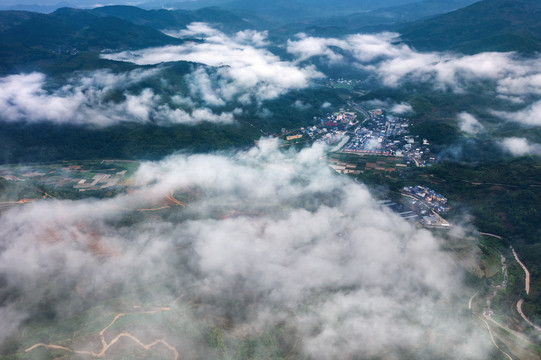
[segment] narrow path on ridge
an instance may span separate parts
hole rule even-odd
[[[128,332],[122,332],[109,342],[106,341],[105,336],[106,331],[114,325],[119,318],[129,315],[135,315],[152,314],[169,311],[172,309],[168,306],[157,308],[151,310],[138,312],[117,314],[109,324],[104,328],[98,334],[102,347],[99,352],[95,352],[78,350],[74,350],[63,346],[51,344],[38,343],[26,349],[25,352],[29,352],[37,348],[41,347],[58,350],[62,350],[76,354],[92,356],[93,357],[100,358],[104,357],[109,349],[120,339],[124,337],[131,339],[135,343],[147,351],[160,343],[173,352],[173,360],[179,360],[179,354],[177,350],[164,339],[159,339],[145,345],[141,340],[132,335]],[[173,303],[179,300],[182,297],[178,297]]]

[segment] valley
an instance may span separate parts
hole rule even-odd
[[[56,4],[51,0],[8,0],[0,9],[0,344],[0,360],[97,359],[448,359],[538,359],[541,353],[541,69],[539,3],[533,0],[390,0],[290,1],[198,0],[187,2],[155,0],[135,4],[114,0],[107,7],[90,1]]]

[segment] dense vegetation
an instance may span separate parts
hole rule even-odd
[[[295,1],[283,0],[270,1],[262,0],[232,0],[218,6],[225,8],[259,14],[274,21],[282,22],[284,19],[288,21],[294,21],[300,18],[321,17],[321,14],[344,14],[353,12],[370,10],[382,7],[394,6],[404,4],[411,2],[410,0],[383,0],[376,3],[371,0],[358,0],[354,2],[347,0],[339,0],[330,2],[325,0],[299,0]]]
[[[399,29],[403,40],[421,50],[454,50],[469,53],[474,53],[486,51],[517,51],[529,53],[541,50],[541,26],[539,22],[541,15],[541,3],[536,0],[484,0],[467,7],[450,13],[419,21]]]
[[[254,24],[246,19],[235,14],[230,11],[215,7],[202,8],[194,11],[180,10],[171,11],[162,9],[160,10],[144,10],[140,8],[131,6],[106,6],[91,10],[92,13],[102,16],[113,16],[133,23],[139,25],[151,27],[158,30],[168,29],[172,29],[176,30],[184,28],[189,24],[193,22],[206,22],[211,24],[221,30],[226,32],[243,30],[254,28]]]
[[[374,80],[347,63],[341,67],[320,59],[313,62],[330,77],[355,75],[364,81],[353,89],[330,89],[324,86],[290,92],[272,101],[242,106],[243,112],[231,126],[204,122],[196,125],[139,123],[129,122],[108,127],[61,125],[45,122],[0,122],[0,164],[85,159],[159,159],[177,151],[204,152],[247,147],[260,137],[279,133],[282,128],[291,129],[314,124],[313,117],[324,114],[320,105],[327,101],[338,107],[350,100],[363,104],[375,100],[383,100],[391,105],[406,102],[413,107],[411,134],[430,140],[433,153],[437,154],[438,164],[427,168],[408,169],[398,174],[368,172],[360,176],[361,180],[379,189],[390,190],[391,197],[398,198],[400,189],[406,185],[426,185],[448,196],[453,207],[448,216],[479,230],[504,236],[504,241],[495,245],[501,253],[512,243],[533,274],[531,294],[526,298],[525,312],[536,322],[541,322],[541,174],[541,160],[537,157],[508,158],[495,139],[519,135],[541,142],[541,130],[530,127],[525,135],[522,126],[495,118],[488,109],[513,111],[514,107],[494,97],[493,84],[479,82],[465,86],[464,92],[436,91],[431,84],[407,83],[397,89],[374,86]],[[42,71],[59,83],[76,72],[105,69],[114,73],[137,69],[137,65],[100,59],[99,52],[108,49],[118,50],[183,43],[158,31],[166,28],[179,29],[194,21],[210,22],[226,33],[248,28],[259,28],[269,20],[287,13],[297,14],[301,5],[307,17],[323,13],[329,4],[323,2],[301,3],[236,0],[226,5],[230,10],[210,8],[193,11],[144,10],[126,6],[112,6],[90,10],[60,9],[49,15],[24,12],[0,12],[0,75],[23,71]],[[473,53],[481,51],[541,51],[541,4],[534,0],[484,0],[466,8],[441,16],[423,20],[403,28],[403,39],[416,48],[431,50],[451,50]],[[396,29],[399,24],[442,11],[434,2],[423,2],[346,16],[314,21],[309,19],[271,31],[269,40],[284,39],[297,32],[337,36],[361,29]],[[185,94],[189,91],[183,77],[198,65],[179,62],[162,66],[160,76],[146,79],[132,88],[112,91],[105,100],[112,104],[125,100],[126,93],[152,87],[169,105],[172,94]],[[220,328],[204,330],[208,343],[220,353],[227,346],[236,346],[246,359],[252,358],[259,341],[284,342],[280,349],[294,347],[279,328],[233,345],[225,340]],[[14,200],[23,197],[39,198],[45,189],[38,184],[9,182],[0,177],[0,198]],[[474,136],[462,133],[456,116],[461,112],[472,113],[483,122],[486,132]],[[513,305],[522,286],[514,281],[505,295],[494,300],[503,307]],[[84,194],[71,189],[70,193],[54,194],[59,198],[101,197],[115,193],[105,190]],[[449,9],[472,3],[471,0],[445,1]],[[273,51],[284,59],[292,55],[277,46]],[[266,19],[258,19],[244,11],[263,11]],[[330,4],[337,12],[346,11],[344,2]],[[46,323],[49,312],[46,308],[36,310]],[[402,4],[406,1],[382,1],[377,6]],[[217,110],[231,112],[238,104],[228,104]],[[481,249],[487,257],[490,253],[490,246],[482,242]],[[268,357],[277,358],[286,356],[281,352],[272,352]],[[520,277],[520,268],[511,268],[513,276]],[[169,79],[168,89],[160,82],[161,78]],[[309,106],[295,107],[297,101]],[[362,3],[375,7],[372,1]]]
[[[532,286],[527,308],[528,314],[539,321],[541,317],[541,285],[538,280],[541,276],[541,231],[538,226],[541,218],[541,160],[536,157],[524,157],[487,162],[476,166],[454,162],[445,162],[431,167],[410,169],[399,176],[390,177],[387,173],[369,173],[361,175],[361,179],[377,189],[383,184],[387,184],[387,189],[392,191],[391,196],[395,196],[403,186],[420,185],[427,186],[449,197],[453,208],[446,216],[456,223],[473,225],[481,232],[496,234],[504,238],[503,247],[512,244],[532,273]]]
[[[326,17],[313,20],[305,20],[305,29],[303,31],[312,35],[323,36],[339,36],[350,33],[359,33],[387,31],[396,31],[405,24],[419,19],[444,13],[458,9],[474,3],[476,0],[424,0],[426,1],[412,2],[401,5],[379,8],[374,10],[355,13],[347,15]],[[288,29],[292,33],[300,31],[298,23],[281,26],[281,31]]]
[[[67,56],[76,54],[82,51],[92,51],[97,52],[107,49],[130,49],[171,44],[181,44],[182,40],[170,37],[150,27],[142,26],[114,17],[104,17],[93,14],[89,11],[64,8],[50,14],[44,14],[10,11],[0,12],[0,73],[6,73],[29,70],[43,64],[50,64]]]
[[[259,108],[255,105],[245,106],[243,115],[237,115],[238,122],[228,125],[205,122],[195,125],[172,124],[168,125],[128,123],[106,127],[95,127],[64,124],[60,125],[43,122],[38,123],[0,122],[0,163],[13,163],[46,162],[70,159],[101,159],[106,158],[129,159],[158,159],[177,151],[205,152],[236,147],[252,146],[256,140],[261,137],[280,133],[282,128],[291,129],[312,125],[314,116],[321,115],[321,110],[315,106],[304,108],[295,107],[294,103],[299,100],[304,102],[317,104],[329,100],[339,104],[340,99],[326,87],[295,91],[276,100],[265,102],[265,107],[268,111],[268,117],[258,115]],[[172,77],[175,71],[169,69]]]
[[[0,144],[4,163],[31,162],[45,162],[64,159],[89,159],[112,158],[137,159],[157,159],[180,149],[202,152],[235,146],[244,146],[253,144],[253,139],[258,137],[257,131],[246,125],[236,125],[228,126],[205,123],[195,127],[190,125],[176,125],[169,127],[154,125],[141,125],[131,124],[121,125],[100,129],[66,125],[57,125],[45,123],[29,125],[13,123],[0,123]]]

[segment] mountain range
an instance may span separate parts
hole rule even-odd
[[[182,40],[170,37],[157,30],[147,26],[143,26],[111,16],[104,17],[90,11],[68,8],[62,8],[51,14],[13,11],[0,11],[0,71],[5,72],[12,68],[22,70],[36,62],[42,63],[53,60],[66,55],[74,55],[83,51],[92,51],[97,52],[109,49],[129,49],[182,43]]]
[[[414,1],[410,0],[381,0],[377,2],[370,0],[357,0],[353,1],[349,0],[297,0],[293,1],[289,0],[276,0],[272,1],[260,0],[207,0],[187,1],[155,0],[139,5],[144,8],[152,8],[161,7],[171,9],[196,9],[209,6],[217,6],[231,10],[247,12],[280,21],[294,21],[304,18],[319,17],[333,15],[342,15],[354,12],[375,10],[374,9],[411,3]]]
[[[420,50],[450,50],[468,53],[476,53],[486,51],[509,51],[530,52],[541,51],[541,0],[482,0],[470,6],[445,14],[426,19],[407,25],[399,29],[404,41]]]
[[[379,8],[371,11],[357,12],[348,15],[340,16],[330,16],[322,18],[312,19],[305,22],[308,30],[302,30],[308,33],[324,35],[339,35],[353,33],[360,33],[386,31],[396,31],[402,26],[407,23],[456,10],[475,3],[478,0],[425,0],[425,1],[410,3],[403,5]]]
[[[93,14],[101,16],[110,16],[119,18],[137,25],[146,26],[159,30],[170,29],[180,29],[193,22],[206,22],[211,24],[219,30],[227,32],[254,28],[254,24],[247,20],[236,15],[230,11],[222,9],[218,7],[208,7],[192,11],[184,10],[176,10],[172,11],[163,9],[155,10],[146,10],[132,6],[119,6],[109,6],[96,8],[89,11]]]
[[[389,0],[378,2],[380,8],[367,12],[359,12],[341,16],[334,16],[326,10],[332,4],[323,0],[317,0],[309,6],[302,0],[291,2],[272,2],[236,0],[222,3],[223,8],[211,7],[194,10],[146,10],[131,6],[107,6],[89,10],[69,8],[61,8],[50,14],[19,11],[0,11],[0,73],[8,73],[30,70],[35,67],[84,52],[97,53],[108,50],[126,50],[167,45],[182,44],[182,40],[163,34],[164,29],[181,29],[193,22],[205,22],[222,31],[229,33],[245,29],[271,30],[271,38],[289,37],[301,31],[316,36],[337,36],[358,32],[397,31],[404,42],[420,50],[429,51],[454,51],[466,53],[474,53],[486,51],[516,51],[527,53],[541,51],[541,2],[537,0],[485,0],[472,4],[473,0],[428,0],[405,5],[382,7],[387,4],[400,4],[407,0]],[[342,1],[333,4],[337,13],[348,8],[373,6],[373,2],[361,1],[353,3]],[[268,20],[287,12],[281,23]],[[317,13],[326,16],[315,19],[306,18]],[[300,14],[297,19],[287,19],[292,14]],[[201,4],[206,3],[202,1],[193,2]]]
[[[31,70],[36,66],[53,63],[60,59],[86,52],[98,53],[107,50],[125,50],[159,46],[180,44],[184,41],[167,35],[159,30],[168,29],[181,29],[193,22],[200,21],[209,23],[223,31],[235,31],[254,27],[251,23],[225,10],[217,8],[208,8],[192,11],[145,10],[130,6],[110,6],[89,10],[69,8],[61,8],[50,14],[20,11],[0,11],[0,73],[6,73]]]

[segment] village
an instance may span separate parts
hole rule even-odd
[[[432,154],[428,140],[412,135],[409,130],[411,125],[409,119],[388,114],[384,108],[367,110],[355,103],[351,102],[347,104],[355,111],[345,108],[337,112],[314,119],[316,125],[291,131],[284,129],[279,137],[283,139],[287,145],[309,142],[321,142],[331,146],[327,159],[329,166],[338,173],[357,176],[371,172],[392,173],[411,166],[416,167],[432,166],[436,159]],[[450,228],[451,224],[440,216],[449,210],[448,198],[433,190],[419,185],[405,187],[401,190],[402,200],[398,202],[382,199],[379,204],[390,209],[406,220],[416,222],[428,228]]]
[[[429,188],[418,185],[414,186],[407,186],[402,189],[401,193],[404,198],[404,204],[410,208],[412,212],[418,215],[422,224],[426,227],[443,228],[447,228],[451,226],[448,222],[440,216],[449,210],[448,199],[444,196]]]
[[[404,187],[401,192],[402,197],[400,201],[384,200],[379,200],[378,204],[391,210],[404,219],[410,222],[416,222],[427,228],[450,229],[452,225],[440,215],[450,209],[447,203],[447,198],[431,189],[418,185],[413,186]]]
[[[308,141],[323,142],[333,147],[330,151],[358,155],[392,157],[403,159],[405,164],[420,167],[429,166],[435,162],[435,156],[431,155],[430,144],[427,139],[421,139],[417,136],[410,135],[409,128],[411,123],[408,119],[388,114],[384,108],[370,110],[366,110],[354,103],[349,103],[356,111],[345,109],[322,117],[316,118],[313,126],[292,131],[282,130],[282,137],[288,144]],[[357,113],[361,113],[365,117],[361,122],[358,118]],[[340,166],[345,164],[339,164],[337,171],[342,172]]]

